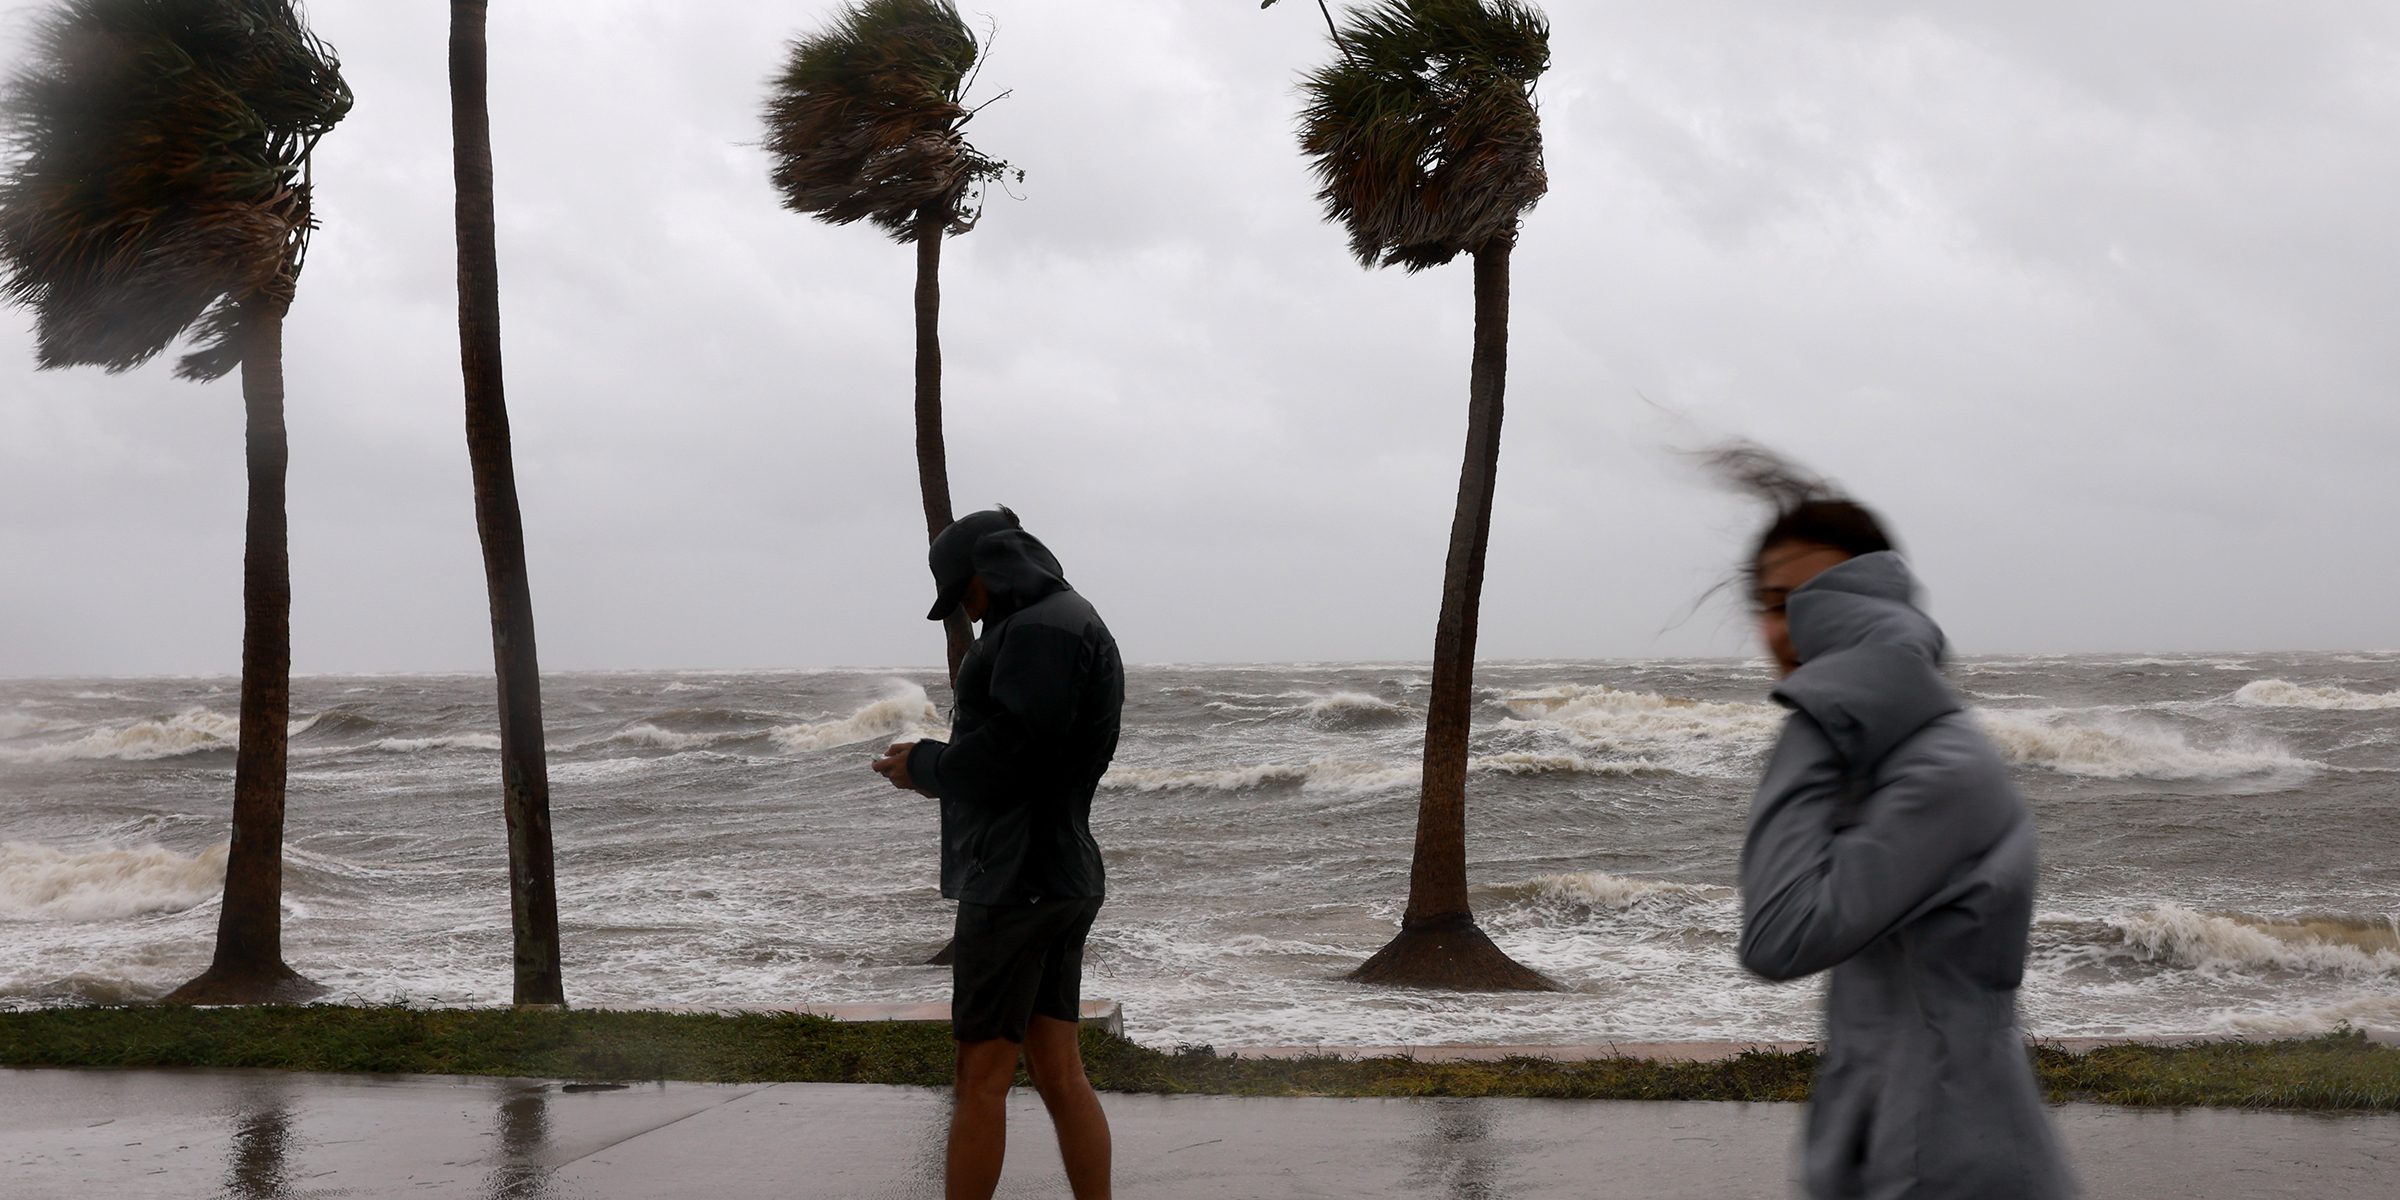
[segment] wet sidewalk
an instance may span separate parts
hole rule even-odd
[[[17,1200],[442,1196],[576,1200],[936,1197],[947,1096],[940,1091],[863,1085],[666,1083],[581,1092],[555,1081],[435,1076],[350,1076],[259,1071],[37,1070],[0,1070],[0,1193]],[[1118,1196],[1133,1199],[1419,1196],[1509,1200],[1602,1197],[1709,1200],[1786,1197],[1799,1105],[1512,1100],[1260,1099],[1103,1095],[1116,1137]],[[2400,1114],[2331,1115],[2065,1106],[2054,1114],[2091,1197],[2123,1200],[2388,1197],[2400,1193]],[[1022,1091],[1011,1102],[1011,1151],[1002,1197],[1067,1195],[1039,1102]]]

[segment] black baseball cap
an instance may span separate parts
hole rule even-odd
[[[1021,528],[1020,519],[1004,505],[994,509],[975,512],[957,519],[934,539],[929,550],[929,565],[937,587],[937,600],[928,614],[928,620],[943,620],[956,608],[974,575],[973,550],[976,543],[986,535],[1004,530]]]

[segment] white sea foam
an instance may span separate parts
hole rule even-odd
[[[1976,710],[1977,721],[2010,762],[2065,774],[2106,779],[2208,780],[2312,769],[2320,765],[2264,741],[2239,741],[2217,748],[2194,747],[2181,731],[2120,716],[2068,710]]]
[[[147,913],[183,911],[216,896],[222,890],[228,846],[220,844],[190,857],[152,844],[67,852],[35,843],[0,843],[0,919],[78,921],[120,919]]]
[[[2344,1027],[2359,1029],[2400,1029],[2400,994],[2376,991],[2321,1003],[2301,1005],[2295,1008],[2263,1010],[2224,1010],[2210,1015],[2204,1022],[2202,1033],[2287,1037],[2326,1033]]]
[[[2266,679],[2249,682],[2234,693],[2234,702],[2245,706],[2329,710],[2371,710],[2400,708],[2400,691],[2385,693],[2363,693],[2339,687],[2310,687],[2278,679]]]
[[[1302,763],[1272,763],[1221,769],[1115,767],[1102,780],[1103,788],[1147,792],[1174,789],[1245,791],[1273,787],[1296,787],[1304,791],[1362,793],[1417,785],[1421,779],[1421,764],[1347,759],[1320,759]],[[1647,760],[1597,760],[1570,755],[1512,752],[1469,758],[1469,773],[1519,775],[1550,774],[1626,775],[1670,769]]]
[[[2285,970],[2359,975],[2400,973],[2400,925],[2371,923],[2338,918],[2274,920],[2240,914],[2210,914],[2175,905],[2163,905],[2111,920],[2129,945],[2146,956],[2183,967],[2211,971]]]
[[[783,749],[795,753],[829,749],[878,738],[909,740],[924,736],[926,727],[939,721],[939,714],[921,686],[903,682],[892,695],[872,702],[839,719],[815,723],[803,723],[774,727],[767,733]]]

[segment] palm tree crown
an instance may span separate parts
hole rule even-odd
[[[1364,265],[1425,269],[1514,234],[1517,218],[1548,189],[1532,85],[1549,64],[1546,18],[1522,0],[1385,0],[1350,16],[1339,36],[1340,56],[1303,78],[1302,148],[1312,156],[1328,218],[1348,227],[1351,250]]]
[[[840,225],[866,219],[902,242],[918,241],[928,220],[956,233],[972,226],[964,200],[977,183],[1000,176],[1007,165],[978,153],[959,130],[972,114],[960,100],[978,56],[977,41],[950,0],[865,0],[843,8],[823,31],[792,42],[789,64],[774,82],[766,114],[774,184],[783,193],[785,206]]]
[[[178,373],[192,379],[217,379],[241,363],[245,315],[259,302],[288,306],[312,221],[305,165],[318,138],[348,114],[353,99],[331,50],[309,32],[292,0],[66,0],[38,25],[30,61],[7,86],[6,127],[17,161],[0,185],[0,293],[38,313],[37,356],[42,368],[87,364],[122,372],[150,360],[190,328],[199,348],[181,360]]]

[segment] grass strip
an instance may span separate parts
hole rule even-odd
[[[578,1080],[803,1081],[939,1086],[950,1081],[952,1044],[946,1024],[846,1023],[805,1015],[302,1006],[201,1009],[176,1007],[64,1008],[0,1014],[0,1064],[16,1066],[138,1067],[238,1067],[340,1072],[499,1075]],[[1364,1097],[1439,1096],[1605,1099],[1793,1101],[1806,1100],[1816,1054],[1752,1051],[1715,1062],[1663,1062],[1623,1057],[1570,1062],[1520,1056],[1485,1062],[1430,1062],[1403,1057],[1259,1059],[1190,1046],[1164,1052],[1087,1028],[1082,1048],[1092,1079],[1103,1090],[1138,1093]],[[2278,1042],[2106,1047],[2081,1053],[2036,1046],[2033,1063],[2053,1099],[2126,1105],[2400,1110],[2400,1051],[2347,1030],[2314,1038]]]

